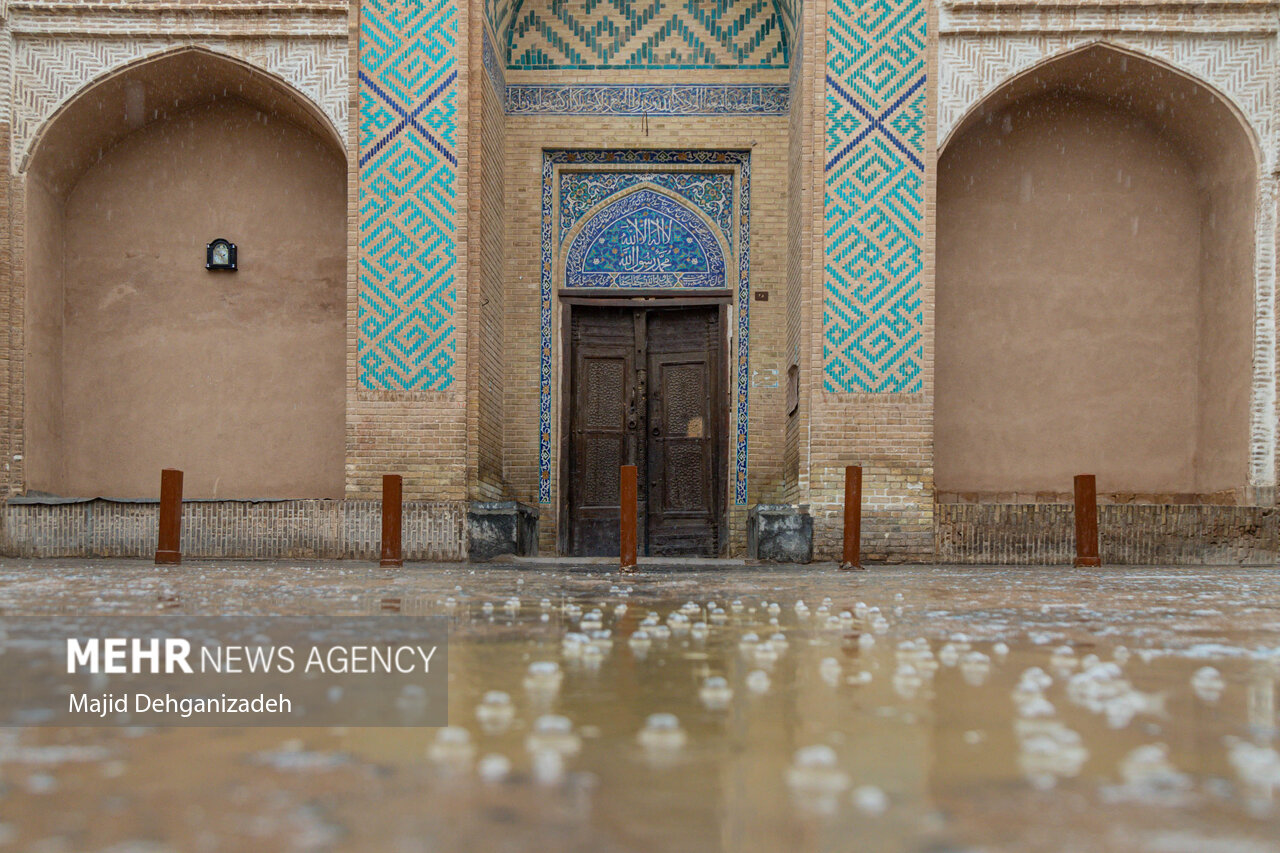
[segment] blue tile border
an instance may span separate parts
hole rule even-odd
[[[506,110],[509,115],[709,116],[722,115],[780,116],[788,114],[790,101],[789,85],[764,84],[719,85],[715,84],[648,85],[573,84],[569,85],[511,84],[506,86]]]
[[[750,351],[750,152],[694,150],[544,150],[542,168],[540,314],[539,476],[538,501],[544,504],[552,503],[551,473],[552,455],[551,447],[553,359],[552,337],[554,230],[556,187],[556,166],[564,164],[584,165],[605,164],[669,165],[691,164],[736,166],[739,174],[737,255],[739,263],[736,305],[737,333],[737,367],[735,383],[737,393],[734,474],[734,504],[745,507],[747,501]]]

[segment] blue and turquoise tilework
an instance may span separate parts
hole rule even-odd
[[[507,64],[512,69],[674,68],[785,68],[788,63],[788,39],[774,0],[553,0],[514,0],[509,16]],[[494,21],[502,16],[495,8]]]
[[[452,386],[456,347],[454,331],[455,291],[455,183],[457,170],[455,129],[457,6],[450,0],[363,0],[361,8],[359,79],[359,291],[357,311],[358,377],[360,388],[383,390],[446,390]]]
[[[542,169],[539,451],[539,502],[551,503],[553,346],[552,325],[554,266],[561,242],[569,235],[575,222],[610,194],[644,182],[653,183],[687,199],[715,224],[732,223],[722,236],[737,259],[736,274],[721,276],[722,281],[732,277],[736,293],[736,329],[734,501],[739,506],[747,503],[750,323],[750,152],[738,151],[601,150],[545,150]],[[710,179],[704,183],[674,177],[681,172],[597,172],[599,181],[581,178],[591,172],[556,169],[561,165],[581,166],[632,164],[643,166],[696,164],[727,167],[724,171],[703,173]],[[734,190],[731,169],[738,177],[730,211],[722,209],[723,189]],[[706,226],[699,217],[685,211],[686,225],[693,231],[693,219]],[[668,204],[667,213],[677,208],[667,196],[648,190],[649,196],[661,196]],[[656,198],[640,197],[652,207],[663,205]],[[558,225],[557,220],[565,214],[574,218]],[[565,185],[574,189],[566,198]],[[613,223],[607,216],[601,224]],[[579,232],[587,233],[590,223]]]
[[[643,186],[617,198],[592,215],[570,241],[565,251],[565,286],[595,288],[722,288],[726,286],[726,261],[719,240],[708,224],[683,201],[678,201],[648,186]]]
[[[922,272],[925,168],[924,161],[926,109],[926,0],[832,0],[828,15],[826,89],[827,104],[825,189],[824,386],[828,392],[917,392],[922,389],[923,335]]]

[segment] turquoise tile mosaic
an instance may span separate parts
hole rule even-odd
[[[924,350],[921,290],[924,220],[927,0],[831,0],[827,27],[824,320],[824,389],[830,392],[900,393],[921,391]]]
[[[457,168],[455,141],[457,12],[452,0],[362,0],[360,20],[359,99],[359,291],[357,307],[358,383],[363,390],[446,390],[452,386],[455,357],[455,187]]]
[[[785,68],[789,62],[786,32],[774,0],[549,0],[514,0],[510,13],[506,64],[513,69],[584,69],[637,67],[660,68]],[[492,20],[500,20],[501,12],[495,8]]]

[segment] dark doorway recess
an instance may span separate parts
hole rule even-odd
[[[613,556],[619,548],[619,468],[625,464],[636,464],[639,471],[639,552],[651,556],[718,556],[723,549],[727,454],[726,305],[682,300],[569,304],[568,309],[567,441],[563,471],[565,518],[562,545],[568,554],[580,556]]]

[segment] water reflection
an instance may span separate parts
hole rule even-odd
[[[139,624],[199,611],[268,630],[273,613],[313,613],[318,627],[369,612],[400,620],[442,612],[450,618],[450,728],[253,730],[0,729],[0,849],[159,849],[958,850],[1278,850],[1280,819],[1275,683],[1280,673],[1280,577],[1275,571],[1127,571],[886,569],[855,576],[820,570],[638,575],[622,585],[610,574],[432,566],[376,576],[358,566],[248,567],[214,563],[161,573],[137,563],[0,563],[0,644],[37,624],[73,632],[92,623],[94,612],[135,613]]]

